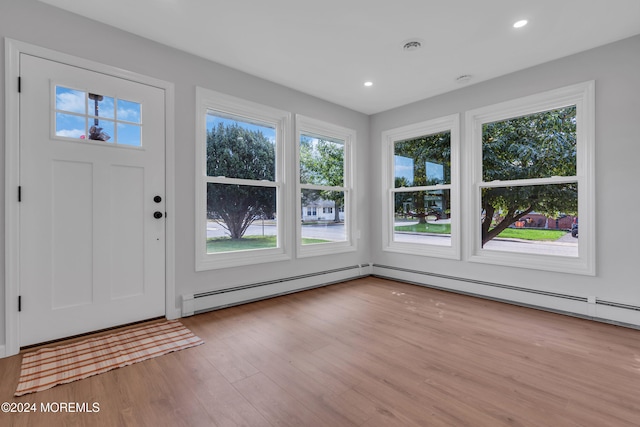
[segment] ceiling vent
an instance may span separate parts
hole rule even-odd
[[[413,40],[408,40],[404,42],[403,47],[403,51],[408,52],[416,51],[422,47],[422,43],[421,41],[416,39],[411,39]]]

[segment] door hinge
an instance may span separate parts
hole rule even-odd
[[[18,186],[18,202],[21,202],[22,197],[22,193],[21,186]]]
[[[21,78],[19,75],[18,80],[18,92],[21,93]]]
[[[22,307],[22,303],[21,296],[18,296],[18,312],[21,312]]]

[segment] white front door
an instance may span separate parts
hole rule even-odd
[[[165,315],[165,93],[162,89],[22,53],[20,57],[21,92],[20,97],[20,196],[19,211],[20,245],[19,290],[21,298],[20,322],[20,345],[23,346]]]

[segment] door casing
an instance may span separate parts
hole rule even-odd
[[[23,53],[109,75],[156,87],[164,90],[166,103],[165,113],[165,198],[167,215],[165,225],[166,250],[165,275],[165,314],[167,318],[172,319],[180,317],[175,298],[175,218],[174,120],[174,87],[172,83],[85,59],[11,39],[5,38],[5,227],[5,344],[0,346],[0,357],[5,357],[20,353],[18,300],[20,279],[19,274],[20,261],[18,248],[20,244],[19,225],[19,213],[20,205],[18,200],[19,172],[20,159],[19,154],[20,135],[19,131],[20,115],[19,79],[20,67],[20,54]]]

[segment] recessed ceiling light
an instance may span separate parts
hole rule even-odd
[[[366,81],[365,83],[364,81],[364,86],[367,87],[371,87],[373,84],[373,82],[371,81]]]
[[[520,20],[516,22],[513,25],[514,28],[520,28],[526,26],[528,22],[527,20]]]

